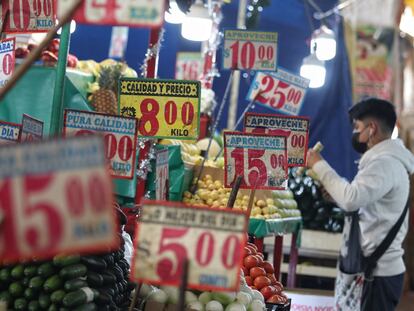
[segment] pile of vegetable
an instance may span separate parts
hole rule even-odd
[[[342,232],[344,221],[343,211],[336,205],[336,203],[326,199],[323,194],[321,185],[314,175],[312,175],[310,169],[304,176],[297,176],[295,168],[289,172],[289,187],[292,192],[301,212],[304,226],[305,229],[319,230],[337,233]]]

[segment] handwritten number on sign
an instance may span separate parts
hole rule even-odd
[[[241,47],[241,53],[239,53],[239,49],[240,43],[239,41],[235,41],[230,47],[232,54],[231,69],[238,69],[239,59],[240,55],[240,62],[242,69],[246,69],[248,70],[253,68],[255,64],[256,60],[256,51],[255,46],[252,42],[248,41],[244,42]],[[274,55],[274,46],[268,46],[260,45],[258,48],[257,58],[258,57],[260,61],[268,60],[269,61],[273,59]]]
[[[249,185],[264,186],[267,180],[267,171],[265,163],[260,159],[265,153],[265,150],[248,149],[247,155],[248,169],[249,170],[248,179]],[[234,165],[235,171],[235,178],[238,176],[243,176],[242,184],[246,185],[245,177],[244,160],[244,149],[240,148],[236,148],[231,152],[231,156],[235,161]]]

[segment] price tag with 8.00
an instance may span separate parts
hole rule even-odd
[[[250,133],[276,135],[280,134],[287,135],[287,142],[288,164],[289,167],[298,166],[304,166],[306,162],[306,156],[308,147],[309,133],[309,118],[305,117],[268,114],[247,113],[246,112],[244,120],[244,132]]]
[[[0,212],[5,216],[0,226],[0,262],[39,258],[48,258],[60,253],[101,251],[118,246],[116,217],[112,204],[112,183],[105,164],[103,139],[99,137],[90,136],[10,145],[0,149]]]
[[[278,33],[274,32],[264,32],[241,30],[225,30],[224,35],[223,64],[223,69],[242,70],[275,71],[277,68],[277,51]]]
[[[2,21],[6,21],[3,31],[7,33],[46,32],[53,28],[55,26],[56,16],[54,0],[2,0],[0,4],[0,14]],[[5,17],[8,13],[8,18]]]
[[[237,177],[242,175],[242,180],[240,188],[249,189],[286,189],[288,174],[286,140],[286,136],[281,134],[277,135],[269,135],[248,133],[232,132],[224,132],[225,187],[232,187]]]
[[[124,116],[139,118],[139,135],[147,137],[160,138],[189,139],[198,139],[200,115],[200,82],[196,81],[173,80],[120,78],[119,96],[120,114]]]
[[[301,109],[307,89],[309,85],[309,80],[300,76],[291,73],[279,67],[277,73],[268,73],[258,72],[253,81],[248,92],[247,100],[254,100],[258,103],[277,111],[292,115],[298,115]]]
[[[144,202],[141,215],[136,226],[131,278],[139,282],[161,285],[180,285],[183,269],[183,263],[186,258],[189,262],[189,269],[188,288],[203,290],[225,290],[236,291],[239,286],[239,276],[243,255],[243,248],[246,242],[247,218],[243,212],[239,211],[208,208],[194,208],[177,203],[161,202]]]

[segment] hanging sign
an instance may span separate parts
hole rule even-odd
[[[264,32],[241,30],[225,30],[224,35],[223,64],[223,69],[242,70],[273,71],[277,70],[277,57],[278,33],[274,32]]]
[[[20,124],[11,123],[3,121],[0,120],[0,145],[6,143],[14,142],[18,142],[21,128]]]
[[[112,186],[110,177],[107,173],[103,151],[103,140],[99,137],[92,136],[38,142],[29,144],[15,144],[0,149],[0,210],[4,216],[0,232],[0,261],[13,261],[36,258],[49,258],[59,253],[106,251],[109,248],[115,248],[118,244],[116,217],[113,207]]]
[[[161,200],[165,201],[168,199],[169,183],[169,165],[168,167],[169,161],[169,153],[167,148],[156,151],[156,200]]]
[[[243,176],[240,188],[249,189],[285,189],[287,185],[288,171],[287,161],[286,136],[281,135],[277,136],[260,134],[233,132],[224,132],[224,148],[225,152],[224,156],[225,164],[225,187],[231,187],[238,176]]]
[[[254,100],[258,103],[275,110],[292,115],[298,115],[301,109],[307,89],[309,85],[310,81],[307,79],[289,72],[279,67],[277,73],[268,73],[258,72],[255,77],[248,92],[247,100]]]
[[[175,79],[188,80],[196,80],[200,79],[200,77],[203,71],[204,60],[200,52],[178,52],[176,59]]]
[[[56,17],[55,4],[54,0],[2,0],[0,4],[0,11],[1,21],[5,23],[3,30],[6,33],[20,33],[47,32],[55,26]]]
[[[44,122],[40,120],[34,118],[26,114],[23,114],[22,120],[22,124],[19,139],[20,142],[29,142],[42,140],[43,136],[43,130]]]
[[[289,167],[298,166],[304,166],[306,162],[306,157],[309,140],[309,118],[305,117],[290,116],[269,114],[247,113],[246,112],[244,120],[244,131],[250,133],[274,135],[278,135],[281,133],[287,135],[287,143],[288,165]]]
[[[243,212],[229,209],[197,208],[188,207],[178,203],[160,202],[147,202],[143,204],[142,213],[137,223],[134,244],[134,254],[132,265],[131,278],[139,282],[161,285],[179,285],[183,274],[183,263],[186,258],[189,262],[188,288],[202,290],[227,290],[236,291],[239,286],[239,277],[243,256],[243,248],[246,242],[247,218]]]
[[[0,40],[0,88],[4,86],[10,79],[14,71],[15,63],[15,38],[7,38],[9,39]]]
[[[137,27],[159,27],[163,22],[164,18],[165,4],[165,0],[85,0],[75,14],[74,18],[78,23],[105,25],[113,25]],[[66,12],[72,7],[75,0],[57,0],[58,6],[58,16],[62,16]]]
[[[200,82],[196,81],[169,80],[153,79],[131,78],[121,78],[119,93],[120,114],[125,116],[134,117],[139,119],[139,135],[142,136],[156,138],[164,138],[185,139],[190,140],[198,138],[199,132],[200,110]]]
[[[120,26],[116,26],[112,27],[112,33],[111,37],[109,54],[109,58],[112,58],[123,59],[125,54],[126,46],[127,46],[129,29],[128,27]]]
[[[75,135],[77,136],[95,134],[99,133],[104,136],[105,144],[105,156],[110,162],[110,170],[111,174],[114,178],[129,179],[134,178],[136,154],[137,128],[138,121],[134,118],[129,118],[120,116],[108,115],[100,113],[94,113],[90,112],[66,109],[64,117],[64,136]]]

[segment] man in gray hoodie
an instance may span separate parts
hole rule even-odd
[[[354,126],[352,145],[356,151],[363,154],[359,162],[357,175],[351,183],[340,177],[316,151],[309,150],[307,157],[307,165],[315,171],[326,190],[342,209],[350,212],[359,210],[360,241],[363,254],[366,257],[370,255],[382,241],[401,215],[407,202],[409,191],[409,174],[414,173],[414,155],[405,147],[400,139],[390,139],[396,122],[396,113],[393,105],[386,101],[374,98],[360,101],[350,109],[349,114]],[[403,252],[402,243],[407,233],[408,227],[408,214],[405,220],[392,244],[379,260],[373,273],[374,279],[373,288],[376,293],[374,305],[376,306],[374,310],[394,310],[398,303],[402,292],[403,278],[405,267],[403,260]],[[365,298],[363,293],[362,302]]]

